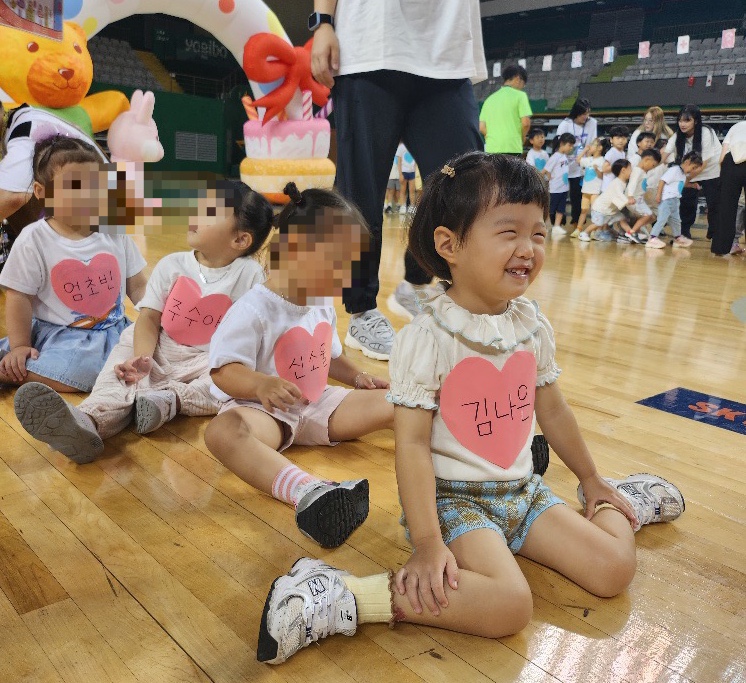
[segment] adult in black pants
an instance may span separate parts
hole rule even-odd
[[[703,170],[690,180],[701,187],[706,200],[708,224],[707,237],[711,239],[718,224],[718,213],[720,198],[720,158],[722,147],[716,133],[711,127],[703,125],[701,113],[696,105],[686,105],[680,109],[677,119],[679,129],[669,140],[665,149],[667,163],[680,163],[684,155],[690,151],[696,151],[702,156],[704,163]],[[685,188],[680,199],[680,213],[683,235],[691,239],[691,228],[697,217],[698,192],[697,188]]]
[[[314,9],[325,17],[312,16],[309,23],[320,22],[315,31],[311,66],[316,80],[332,88],[337,139],[337,189],[359,207],[371,231],[370,247],[362,258],[362,283],[355,283],[343,296],[345,308],[352,315],[345,343],[372,358],[387,360],[395,337],[392,325],[377,308],[382,237],[383,207],[388,177],[398,143],[403,142],[416,160],[423,178],[440,168],[454,155],[484,147],[478,125],[478,111],[470,79],[483,80],[486,74],[478,0],[456,3],[446,0],[433,0],[430,13],[423,17],[420,3],[401,3],[395,16],[389,16],[391,4],[358,0],[314,0]],[[405,256],[405,278],[389,301],[389,308],[410,316],[417,313],[414,288],[429,284],[431,279],[407,252]]]
[[[736,230],[736,219],[740,194],[746,187],[746,122],[740,122],[732,126],[723,141],[721,160],[720,187],[720,204],[719,221],[714,234],[711,246],[711,253],[718,255],[724,255],[729,254],[734,246],[734,241]],[[734,159],[734,153],[737,158],[741,163],[737,163]]]
[[[578,220],[582,210],[582,184],[583,170],[577,161],[577,157],[584,149],[589,148],[597,136],[597,120],[590,116],[591,108],[590,100],[584,98],[577,98],[567,117],[560,122],[555,135],[559,136],[566,132],[572,134],[576,140],[575,148],[569,157],[568,180],[570,188],[569,193],[571,208],[571,223],[577,226]]]

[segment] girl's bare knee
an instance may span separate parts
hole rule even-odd
[[[530,622],[533,612],[533,603],[530,587],[526,584],[513,586],[507,591],[504,586],[495,586],[494,598],[488,601],[488,606],[480,620],[479,636],[495,639],[515,634],[523,630]]]
[[[250,427],[242,418],[238,410],[231,410],[216,416],[211,420],[206,429],[204,438],[206,445],[211,452],[219,458],[220,453],[224,448],[226,440],[233,442],[239,437],[239,433],[243,437],[251,434]]]
[[[632,581],[636,572],[636,555],[633,547],[631,550],[622,549],[610,552],[604,557],[600,557],[591,580],[592,585],[585,587],[590,592],[600,597],[607,598],[613,597],[621,593],[628,588]]]

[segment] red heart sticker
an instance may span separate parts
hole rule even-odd
[[[282,335],[275,345],[274,354],[275,366],[280,377],[297,385],[308,400],[314,402],[320,397],[327,385],[333,332],[331,325],[327,322],[321,322],[316,325],[313,335],[301,327],[292,328]]]
[[[91,259],[87,266],[84,262],[74,259],[65,259],[56,264],[51,270],[51,281],[52,287],[59,300],[72,311],[97,318],[103,318],[111,311],[121,292],[121,275],[118,261],[115,256],[109,253],[99,253]]]
[[[230,297],[221,293],[202,296],[201,288],[196,281],[184,276],[179,276],[174,284],[165,303],[161,318],[162,327],[174,341],[187,346],[201,346],[209,343],[219,323],[232,304]]]
[[[531,352],[517,351],[506,362],[501,371],[485,358],[471,357],[460,361],[450,372],[443,383],[440,399],[440,410],[446,426],[456,439],[471,452],[507,470],[514,462],[526,444],[532,428],[537,374],[535,357]]]

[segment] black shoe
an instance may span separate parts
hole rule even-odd
[[[540,434],[536,434],[533,439],[531,449],[532,453],[533,469],[534,473],[542,476],[547,471],[549,463],[549,447],[546,438]]]

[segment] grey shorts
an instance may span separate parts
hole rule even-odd
[[[329,421],[331,416],[345,398],[353,390],[338,386],[327,386],[317,401],[293,411],[284,411],[277,408],[271,413],[256,401],[232,399],[224,404],[218,414],[237,408],[249,408],[263,412],[274,418],[282,425],[283,433],[283,443],[278,450],[283,451],[293,444],[308,446],[315,446],[319,445],[330,446],[338,444],[329,440]]]
[[[393,189],[398,191],[400,188],[400,181],[397,179],[389,179],[387,185],[387,189]]]

